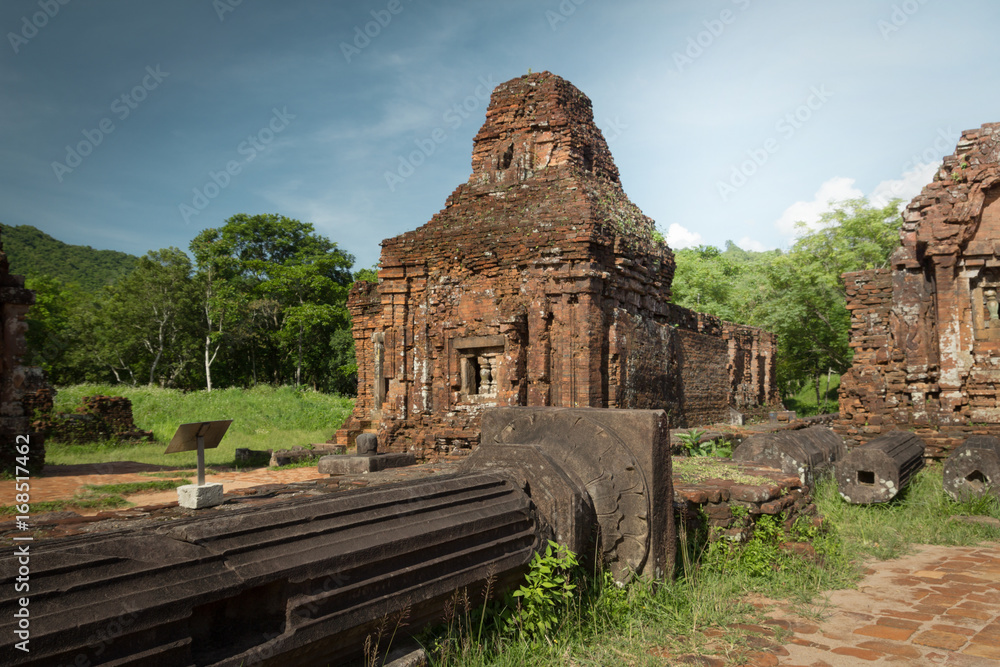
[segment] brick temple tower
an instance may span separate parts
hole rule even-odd
[[[427,455],[478,442],[480,412],[484,406],[505,405],[652,408],[669,409],[674,424],[725,420],[736,395],[757,405],[775,405],[773,335],[757,330],[728,324],[668,303],[675,264],[672,251],[654,235],[654,223],[626,196],[606,141],[594,123],[590,99],[570,83],[544,71],[516,78],[497,86],[473,146],[471,176],[450,195],[443,210],[420,228],[383,241],[378,284],[358,284],[349,297],[359,369],[358,398],[354,412],[336,438],[346,445],[361,431],[379,431],[381,445]],[[742,391],[733,392],[733,374]]]

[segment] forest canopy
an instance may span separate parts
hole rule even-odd
[[[846,308],[846,290],[840,275],[846,272],[887,267],[892,253],[899,244],[899,199],[877,208],[863,198],[839,202],[812,227],[798,222],[798,238],[787,252],[777,250],[761,252],[742,250],[730,241],[723,250],[709,245],[675,251],[677,265],[673,285],[674,301],[685,307],[774,332],[778,337],[778,383],[783,397],[794,394],[810,383],[819,395],[820,377],[832,373],[842,373],[850,367],[854,351],[849,346],[850,315]]]
[[[218,227],[203,230],[191,242],[187,252],[173,247],[152,251],[141,257],[64,244],[28,226],[3,229],[12,267],[25,274],[38,299],[29,314],[28,362],[43,367],[54,383],[111,382],[160,385],[190,389],[284,383],[351,395],[356,391],[356,363],[346,296],[354,280],[377,281],[373,268],[352,271],[354,257],[315,231],[313,225],[275,214],[255,215],[237,214]],[[813,227],[800,223],[798,238],[788,251],[749,252],[728,241],[724,249],[705,245],[677,251],[672,300],[683,306],[778,334],[778,383],[786,397],[811,384],[818,394],[821,376],[847,371],[852,361],[842,272],[885,267],[897,243],[901,223],[897,200],[878,208],[858,199],[840,202]],[[45,253],[65,260],[42,261]]]
[[[217,228],[203,230],[190,242],[189,253],[173,247],[148,252],[109,285],[80,284],[77,274],[43,264],[29,264],[28,255],[15,239],[8,247],[27,276],[27,287],[36,290],[37,302],[29,313],[28,362],[42,366],[55,384],[108,381],[196,389],[217,386],[249,386],[261,383],[305,385],[326,392],[355,393],[356,373],[346,296],[352,282],[354,257],[315,231],[313,225],[275,214],[253,215],[237,214]],[[87,247],[77,259],[84,273],[106,257]]]

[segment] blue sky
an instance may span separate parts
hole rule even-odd
[[[442,208],[448,195],[469,176],[472,139],[483,120],[490,87],[526,72],[548,70],[569,80],[590,97],[631,199],[664,230],[673,246],[733,241],[749,249],[788,247],[796,220],[814,221],[830,198],[895,195],[908,199],[930,180],[939,158],[952,152],[960,131],[1000,120],[1000,89],[992,70],[1000,60],[1000,4],[986,0],[843,0],[835,3],[747,0],[639,2],[596,0],[477,2],[398,0],[326,2],[243,0],[5,0],[0,7],[0,87],[0,224],[31,224],[66,242],[139,254],[166,246],[186,247],[195,234],[238,213],[278,213],[308,222],[357,257],[357,269],[377,263],[380,240],[417,227]]]

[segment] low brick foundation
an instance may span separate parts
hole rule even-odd
[[[715,540],[723,537],[743,543],[752,537],[757,518],[762,515],[783,515],[785,530],[790,530],[797,519],[804,516],[819,522],[815,505],[812,501],[811,489],[800,482],[799,478],[765,466],[710,457],[674,457],[674,502],[678,526],[684,525],[689,536],[707,530],[708,540]]]

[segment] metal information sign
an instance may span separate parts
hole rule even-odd
[[[205,483],[205,473],[204,452],[205,448],[216,448],[227,431],[233,419],[204,422],[182,424],[176,431],[164,453],[166,454],[197,450],[198,456],[198,485],[202,487]]]

